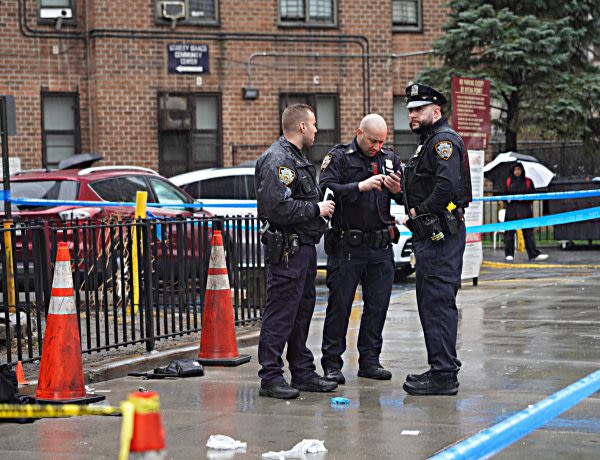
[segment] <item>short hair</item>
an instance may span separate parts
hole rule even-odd
[[[297,127],[299,123],[308,121],[307,111],[314,113],[314,109],[310,106],[306,104],[292,104],[285,109],[282,115],[282,126],[283,132],[288,132],[292,131]]]

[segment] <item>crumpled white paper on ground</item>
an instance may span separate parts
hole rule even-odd
[[[305,454],[310,453],[328,452],[324,445],[324,441],[313,439],[305,439],[295,445],[291,450],[275,452],[272,451],[262,454],[262,458],[280,460],[299,458],[303,458]]]
[[[247,447],[247,443],[245,442],[238,441],[228,436],[222,435],[211,435],[208,440],[206,446],[209,448],[223,450],[233,450],[241,448],[244,449]]]

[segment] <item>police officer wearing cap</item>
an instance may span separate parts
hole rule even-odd
[[[358,338],[359,366],[358,377],[385,380],[391,379],[392,373],[382,367],[379,359],[383,343],[382,333],[390,299],[395,269],[393,257],[392,243],[399,240],[399,232],[390,213],[390,199],[402,203],[401,184],[401,161],[393,151],[382,148],[387,136],[387,126],[381,115],[371,114],[363,118],[352,142],[334,147],[324,158],[319,184],[323,192],[329,189],[334,193],[335,211],[325,241],[328,259],[326,283],[329,291],[322,345],[322,365],[326,378],[341,384],[345,383],[342,355],[346,349],[346,337],[351,309],[358,283],[362,283],[364,304]]]
[[[258,206],[258,216],[261,221],[261,240],[265,246],[267,267],[267,303],[262,319],[258,351],[258,358],[261,368],[258,373],[261,380],[259,395],[283,399],[291,399],[299,396],[299,391],[322,392],[332,391],[337,387],[337,383],[323,379],[315,372],[314,357],[306,345],[307,337],[316,299],[315,279],[316,275],[316,246],[327,227],[323,218],[330,218],[334,210],[334,201],[322,201],[322,195],[317,185],[315,168],[300,151],[313,144],[317,129],[314,111],[309,105],[295,104],[286,108],[282,115],[283,135],[262,154],[257,161],[255,172],[255,184]],[[291,386],[284,380],[282,354],[287,342],[287,358],[291,375]]]
[[[449,125],[446,117],[441,114],[441,107],[447,102],[445,97],[432,87],[411,83],[406,89],[407,105],[411,130],[420,135],[419,147],[404,169],[403,185],[408,213],[404,223],[413,233],[413,243],[416,260],[416,291],[419,314],[424,334],[430,369],[421,374],[409,374],[402,388],[411,395],[453,395],[457,393],[459,384],[457,377],[461,364],[456,352],[458,313],[455,300],[460,283],[466,236],[464,221],[464,209],[472,199],[468,156],[462,139]]]

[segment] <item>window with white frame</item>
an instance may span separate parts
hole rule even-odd
[[[337,5],[336,0],[279,0],[279,15],[280,25],[301,26],[334,26],[337,21],[337,17],[336,13]]]
[[[418,32],[422,31],[422,0],[392,0],[392,25],[394,31]]]
[[[69,158],[80,151],[79,106],[78,94],[74,93],[55,93],[47,92],[42,94],[42,144],[43,166],[51,168],[57,166],[60,161]]]

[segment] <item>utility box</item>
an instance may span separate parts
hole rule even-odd
[[[554,226],[554,239],[563,241],[584,240],[600,240],[600,219],[584,221]],[[595,197],[578,198],[570,199],[548,200],[544,201],[544,214],[555,214],[595,207],[600,206],[600,196]],[[600,189],[600,181],[587,180],[583,179],[575,179],[571,180],[566,180],[552,181],[547,188],[547,192],[557,192]]]

